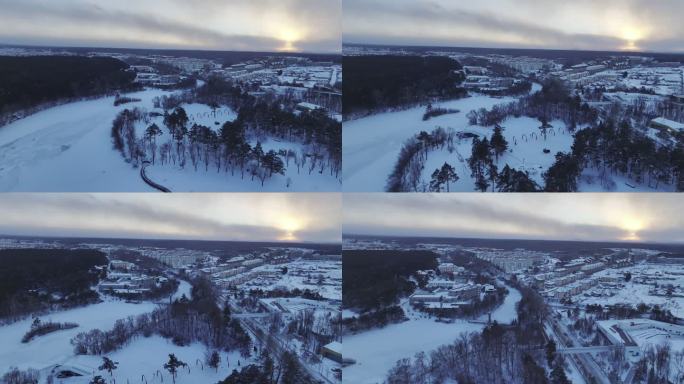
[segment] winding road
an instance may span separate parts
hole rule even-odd
[[[140,175],[144,182],[150,186],[162,192],[169,193],[171,192],[171,190],[161,185],[156,183],[147,177],[147,176],[145,172],[147,166],[151,164],[150,161],[144,160],[142,164],[140,171]]]

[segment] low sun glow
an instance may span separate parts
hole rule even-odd
[[[622,29],[620,35],[621,39],[625,40],[625,44],[622,48],[625,50],[637,50],[639,41],[644,39],[645,35],[644,31],[639,28],[635,26],[629,26]]]
[[[292,241],[297,240],[296,232],[302,229],[303,225],[301,221],[296,218],[289,216],[287,216],[282,218],[279,224],[279,228],[284,231],[284,235],[279,239],[286,241]]]
[[[282,51],[290,52],[297,50],[296,45],[295,47],[296,42],[302,40],[302,34],[294,28],[287,27],[280,30],[278,38],[282,40],[284,45],[279,49]]]
[[[627,233],[623,240],[631,241],[635,241],[640,240],[638,233],[640,230],[644,229],[645,225],[643,221],[637,218],[633,217],[628,217],[622,220],[621,228],[627,232]]]

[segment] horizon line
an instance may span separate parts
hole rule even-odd
[[[436,235],[432,236],[426,235],[406,235],[384,234],[366,234],[342,233],[343,241],[345,237],[359,236],[364,237],[379,237],[402,238],[422,238],[427,239],[431,238],[438,239],[485,240],[519,241],[531,241],[554,242],[565,242],[588,243],[606,243],[629,244],[657,245],[680,246],[684,246],[684,242],[677,242],[669,243],[665,242],[649,241],[645,240],[632,242],[623,240],[576,240],[528,238],[478,237],[465,237]]]
[[[484,49],[507,50],[528,50],[551,51],[580,52],[595,52],[599,53],[604,52],[622,54],[663,54],[684,55],[684,51],[650,51],[646,50],[638,51],[616,50],[612,49],[601,50],[597,49],[577,49],[561,48],[539,47],[508,47],[496,46],[492,47],[482,46],[456,45],[442,45],[438,44],[434,45],[422,45],[410,44],[404,45],[389,43],[373,43],[347,42],[343,41],[341,46],[350,45],[369,46],[388,47],[411,48],[446,48],[457,49],[461,48],[472,49]]]
[[[146,50],[169,51],[186,51],[209,52],[227,52],[250,53],[264,53],[286,55],[290,54],[297,55],[342,55],[341,49],[338,51],[276,51],[242,50],[222,49],[200,48],[181,48],[133,47],[111,46],[67,45],[57,45],[23,44],[0,41],[0,47],[6,46],[24,48],[50,48],[73,49],[104,49],[113,50],[117,49],[132,50]]]
[[[18,237],[48,239],[91,239],[114,240],[134,240],[157,241],[189,241],[212,242],[226,242],[259,243],[295,244],[314,245],[341,245],[343,242],[321,242],[300,240],[296,241],[270,240],[234,240],[204,239],[182,238],[148,237],[109,237],[93,235],[76,236],[72,235],[39,235],[17,234],[10,234],[0,233],[0,238],[7,238]]]

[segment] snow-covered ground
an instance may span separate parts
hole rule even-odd
[[[66,364],[72,362],[75,357],[70,341],[76,334],[94,329],[107,330],[112,328],[117,320],[153,311],[156,305],[150,303],[133,304],[120,300],[108,299],[104,302],[88,306],[57,312],[39,317],[45,321],[78,323],[78,327],[72,329],[59,331],[35,338],[27,343],[22,343],[21,338],[30,328],[32,320],[28,319],[0,327],[0,375],[5,372],[12,366],[16,366],[22,369],[32,368],[41,369],[54,364]]]
[[[320,293],[324,298],[338,301],[342,300],[342,261],[314,260],[299,260],[287,264],[288,274],[281,274],[281,265],[265,265],[256,268],[252,271],[256,273],[263,272],[275,272],[267,276],[261,276],[241,285],[242,288],[248,289],[257,288],[267,290],[282,288],[289,290],[297,288],[301,290],[308,289],[314,292]],[[319,284],[319,276],[323,276],[320,280],[321,284]]]
[[[71,103],[50,108],[0,128],[0,192],[20,191],[79,192],[144,192],[155,191],[142,180],[138,169],[125,162],[121,155],[113,149],[111,134],[112,121],[121,110],[137,107],[149,111],[163,112],[154,108],[153,98],[172,93],[164,90],[150,89],[125,95],[142,101],[113,106],[114,97],[107,97]],[[239,171],[235,175],[210,169],[205,172],[202,166],[196,172],[190,163],[184,169],[171,165],[162,166],[158,164],[147,168],[148,178],[174,191],[340,191],[340,181],[326,172],[319,174],[315,170],[311,175],[304,169],[298,172],[296,166],[291,163],[284,175],[277,175],[265,181],[263,188],[259,180],[241,179]],[[189,129],[195,122],[218,130],[223,123],[236,118],[235,112],[225,107],[217,109],[215,114],[208,106],[200,104],[184,104],[189,117]],[[299,154],[301,145],[297,143],[281,142],[267,138],[261,138],[263,150],[294,149]],[[153,119],[167,136],[167,131],[162,122],[162,116]],[[160,144],[165,141],[163,136],[157,140]],[[138,132],[138,136],[142,137],[143,132]]]
[[[423,351],[427,354],[442,345],[448,344],[455,340],[464,333],[479,332],[484,328],[485,324],[479,321],[486,320],[487,316],[483,316],[476,322],[469,322],[465,320],[458,320],[453,323],[438,322],[424,314],[414,311],[406,300],[401,304],[409,320],[405,322],[353,335],[345,336],[343,340],[345,358],[355,359],[357,363],[344,368],[343,376],[344,380],[353,383],[372,384],[384,382],[388,372],[400,358],[413,358],[416,353]],[[503,324],[509,324],[517,317],[516,306],[521,298],[520,291],[507,285],[509,292],[504,301],[492,314],[492,319]]]
[[[503,122],[503,135],[507,141],[509,149],[498,160],[498,170],[504,168],[506,164],[515,169],[527,171],[532,179],[542,187],[544,183],[542,175],[555,161],[555,155],[559,152],[570,152],[574,138],[572,133],[567,131],[563,122],[558,120],[550,122],[553,127],[548,130],[546,140],[542,135],[539,129],[540,123],[537,119],[526,117],[511,118]],[[431,175],[435,169],[440,167],[446,162],[454,166],[460,179],[454,184],[450,185],[450,191],[475,191],[474,179],[470,177],[471,171],[467,162],[471,155],[472,145],[472,139],[466,138],[455,142],[455,152],[451,153],[446,149],[431,152],[428,156],[422,176],[425,183],[429,184]],[[468,126],[457,131],[472,133],[490,139],[493,132],[493,127]],[[544,149],[548,149],[550,153],[544,153]],[[450,122],[446,126],[453,126]],[[491,191],[493,186],[489,186]]]
[[[113,106],[114,97],[107,97],[62,105],[45,110],[0,128],[0,192],[14,191],[91,192],[146,191],[152,190],[142,180],[139,175],[139,170],[124,162],[120,154],[113,149],[110,133],[113,120],[118,112],[133,105],[152,105],[152,99],[169,93],[161,90],[148,90],[127,95],[141,100],[142,102]]]
[[[188,364],[188,368],[181,368],[176,379],[176,384],[215,383],[224,379],[235,369],[239,371],[242,366],[249,364],[249,360],[240,356],[239,352],[233,351],[229,353],[224,352],[220,354],[220,365],[217,370],[209,367],[204,362],[205,347],[199,343],[181,347],[159,336],[152,336],[148,338],[138,338],[122,349],[107,356],[120,364],[114,372],[113,377],[117,383],[171,383],[172,379],[171,374],[162,367],[168,360],[168,355],[172,353],[179,359]],[[102,363],[101,357],[95,356],[78,356],[68,362],[84,369],[89,367],[96,375],[100,375],[109,381],[110,377],[107,372],[96,370]],[[82,377],[64,380],[64,384],[87,384],[91,377]],[[142,380],[143,375],[147,381]]]
[[[389,370],[394,366],[397,360],[404,358],[411,358],[417,353],[421,351],[428,353],[439,346],[450,343],[464,333],[480,331],[485,325],[461,321],[451,324],[437,322],[426,318],[390,325],[384,328],[344,337],[344,357],[356,360],[356,364],[343,368],[343,377],[345,382],[364,384],[383,383]]]
[[[491,316],[491,320],[499,323],[500,324],[510,324],[517,319],[517,305],[520,301],[522,297],[520,292],[516,289],[510,286],[503,284],[509,291],[501,305],[492,312]],[[482,315],[479,320],[486,320],[489,315]]]
[[[73,367],[105,377],[109,382],[109,375],[97,369],[101,364],[102,360],[100,356],[75,355],[70,341],[76,334],[94,329],[107,330],[111,329],[117,320],[153,311],[156,305],[147,301],[140,304],[127,303],[121,300],[106,298],[104,302],[88,306],[53,313],[40,317],[42,321],[65,322],[73,322],[79,324],[77,328],[55,332],[35,338],[28,343],[21,343],[22,335],[30,329],[32,320],[28,319],[0,327],[0,372],[0,376],[11,367],[17,367],[22,370],[30,368],[43,370],[57,364]],[[237,352],[221,353],[221,362],[218,371],[202,365],[206,348],[198,342],[188,346],[179,347],[158,335],[147,338],[137,338],[123,348],[107,355],[120,364],[113,377],[118,382],[141,382],[143,375],[148,383],[171,382],[170,374],[163,369],[163,365],[168,359],[168,354],[173,353],[181,360],[188,364],[190,372],[186,369],[181,370],[176,381],[180,384],[216,382],[225,378],[234,369],[239,369],[238,360],[242,366],[250,363]],[[191,285],[183,280],[173,297],[177,298],[184,294],[190,298]],[[73,384],[87,384],[93,375],[63,379],[59,382]],[[40,379],[45,381],[46,375],[44,371]]]
[[[483,107],[489,109],[497,104],[511,102],[515,98],[497,98],[481,95],[438,103],[432,106],[461,110],[459,113],[439,116],[426,121],[421,120],[425,111],[425,107],[417,107],[401,111],[382,113],[343,123],[343,190],[352,192],[384,191],[387,178],[392,170],[403,143],[409,138],[421,131],[431,131],[439,126],[446,128],[451,126],[458,131],[465,129],[476,129],[468,125],[466,114],[471,110]],[[469,152],[464,158],[470,157]]]
[[[424,106],[416,107],[401,111],[382,113],[346,122],[343,128],[343,190],[350,192],[371,192],[384,191],[387,179],[392,171],[404,142],[421,131],[432,132],[436,127],[452,128],[456,131],[491,138],[494,127],[470,126],[466,116],[470,111],[481,108],[490,109],[495,105],[509,103],[516,99],[512,97],[495,97],[476,94],[467,98],[436,103],[432,107],[458,109],[459,113],[441,115],[423,122]],[[499,171],[507,164],[514,169],[528,171],[531,178],[543,187],[543,174],[555,161],[555,155],[559,152],[570,152],[575,138],[561,120],[552,120],[545,139],[539,129],[540,121],[527,117],[511,117],[501,124],[504,128],[503,133],[509,148],[497,161]],[[433,171],[447,162],[455,168],[460,180],[449,185],[451,192],[471,192],[476,189],[467,161],[471,156],[472,138],[465,138],[460,140],[456,139],[453,153],[446,148],[429,152],[422,175],[423,185],[428,185]],[[623,176],[609,174],[612,184],[611,191],[644,192],[656,190],[644,184],[639,185]],[[584,192],[605,191],[594,169],[585,169],[578,184],[578,190]],[[539,84],[534,84],[531,94],[541,89]],[[671,190],[670,186],[662,185],[659,190]]]
[[[179,280],[179,285],[176,291],[172,296],[172,300],[180,299],[183,295],[187,298],[189,299],[193,298],[191,293],[192,289],[192,285],[186,281],[184,280]]]

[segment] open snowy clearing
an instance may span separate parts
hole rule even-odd
[[[27,343],[21,343],[21,336],[30,329],[32,320],[28,319],[0,327],[0,339],[4,341],[0,347],[0,375],[13,366],[23,369],[33,368],[41,371],[41,380],[45,380],[50,369],[56,365],[74,367],[82,371],[92,372],[92,375],[62,379],[63,383],[87,384],[94,375],[100,375],[109,380],[109,373],[98,371],[103,359],[99,356],[75,355],[70,341],[76,334],[94,329],[107,330],[112,328],[117,320],[153,311],[156,305],[148,302],[134,304],[108,298],[104,302],[84,307],[53,313],[39,317],[44,321],[65,322],[74,322],[78,324],[77,328],[59,331],[38,337]],[[119,363],[119,368],[114,371],[113,378],[118,382],[141,382],[143,374],[148,383],[171,382],[170,374],[163,369],[163,365],[168,359],[168,354],[173,353],[181,360],[189,365],[190,373],[183,368],[176,381],[180,384],[203,382],[216,382],[225,378],[234,369],[239,369],[238,360],[242,367],[249,362],[236,351],[221,354],[221,362],[218,371],[202,366],[206,348],[198,342],[188,346],[179,347],[158,335],[147,338],[139,337],[121,349],[106,356]],[[190,298],[190,284],[182,280],[179,287],[173,297],[177,298],[184,294]]]
[[[239,370],[250,361],[240,356],[239,352],[221,353],[220,365],[217,370],[209,367],[204,363],[204,355],[206,348],[197,342],[189,346],[180,347],[159,336],[152,336],[148,338],[139,338],[133,341],[127,346],[109,355],[111,359],[119,363],[119,367],[114,372],[113,378],[119,383],[128,383],[146,382],[142,380],[143,374],[147,383],[171,383],[172,379],[171,374],[162,367],[168,360],[168,354],[173,353],[179,359],[188,364],[188,368],[181,368],[176,379],[176,384],[214,383],[224,379],[235,369]],[[94,371],[94,375],[100,375],[109,381],[109,374],[96,369],[103,363],[100,356],[79,356],[68,362],[84,369],[89,368]],[[64,384],[88,384],[90,377],[80,377],[64,380]]]
[[[22,369],[32,368],[41,369],[54,364],[66,364],[74,359],[73,347],[69,342],[76,334],[94,329],[107,330],[112,328],[117,320],[153,311],[156,305],[149,303],[133,304],[118,300],[106,300],[104,302],[84,307],[52,313],[48,315],[40,316],[42,321],[65,322],[78,323],[78,327],[72,329],[59,331],[38,337],[27,343],[22,343],[21,338],[30,328],[32,320],[28,319],[0,327],[0,356],[0,372],[4,373],[12,366],[16,366]]]
[[[357,363],[344,368],[343,377],[345,382],[364,384],[383,383],[389,370],[394,366],[397,360],[404,358],[411,358],[417,353],[421,351],[428,353],[439,346],[450,343],[464,333],[471,332],[478,332],[485,326],[481,324],[475,324],[464,321],[452,324],[439,323],[431,319],[419,319],[391,325],[384,328],[344,337],[343,341],[345,354],[345,358],[353,358]]]
[[[343,185],[344,191],[353,192],[376,191],[384,191],[387,178],[392,171],[403,143],[412,136],[422,131],[430,132],[437,127],[452,127],[458,131],[465,128],[470,128],[466,116],[469,111],[483,107],[489,109],[497,104],[511,102],[514,98],[497,98],[481,95],[433,104],[435,108],[440,107],[460,110],[460,113],[443,115],[426,121],[421,120],[425,111],[425,107],[417,107],[401,111],[383,113],[347,122],[343,126]],[[469,150],[466,158],[471,156]]]

